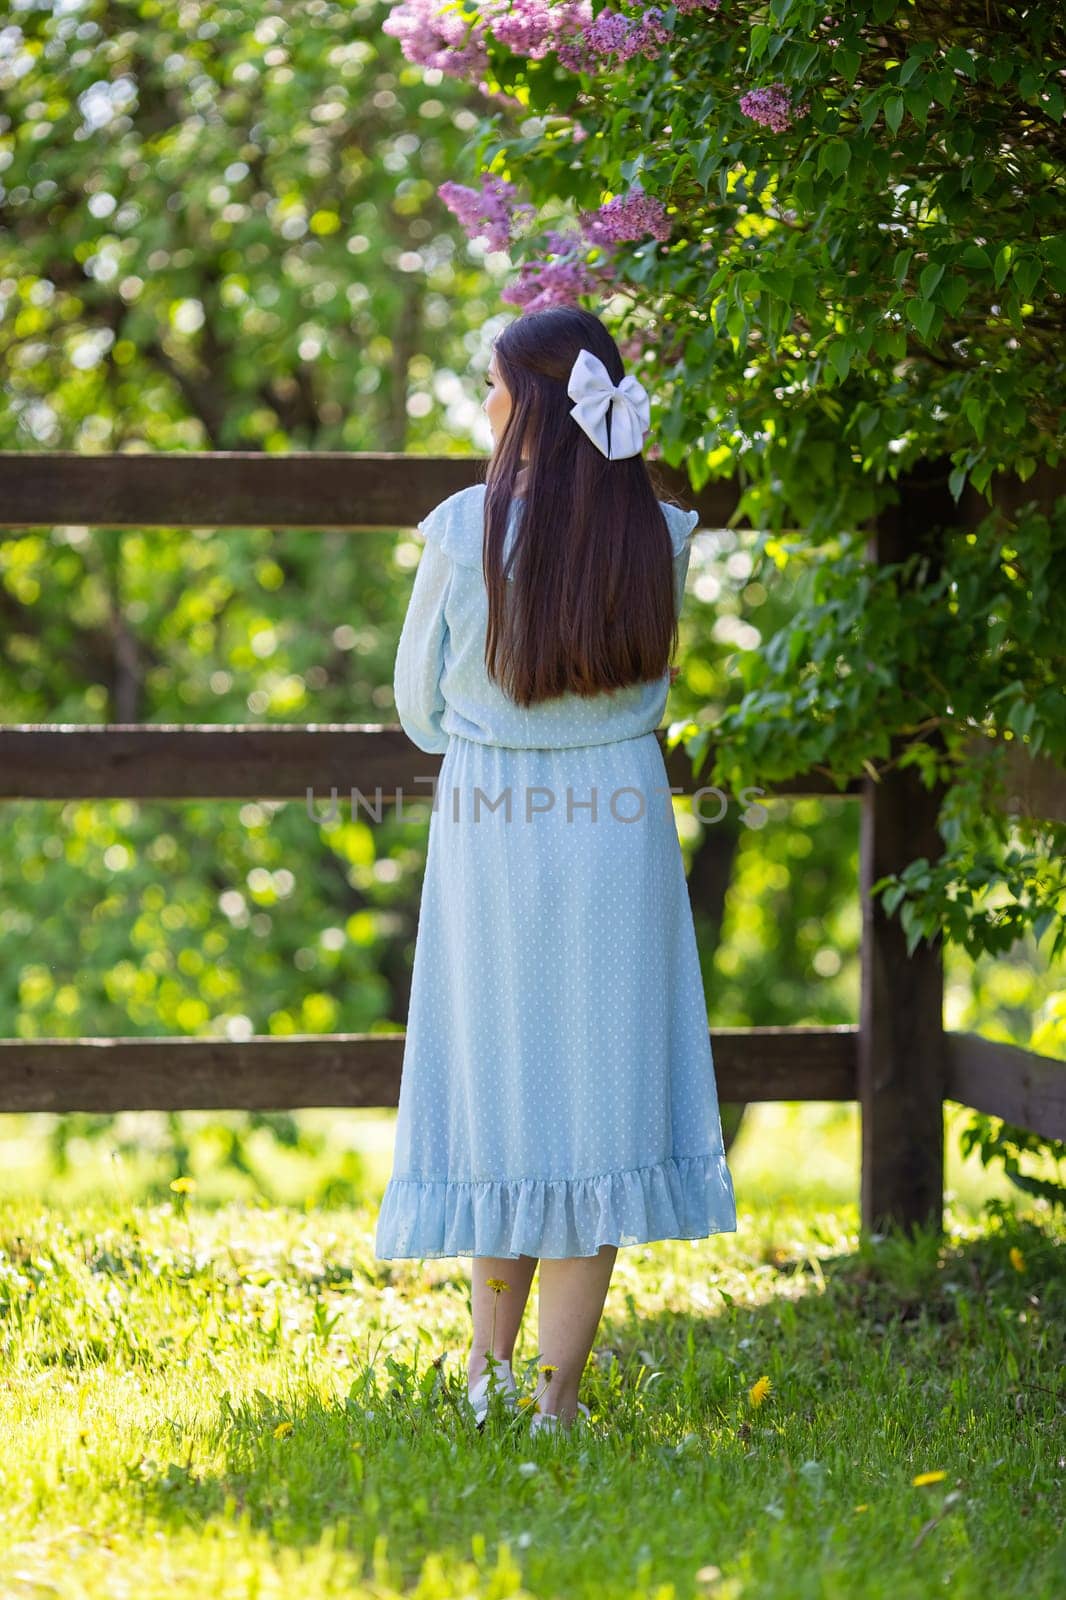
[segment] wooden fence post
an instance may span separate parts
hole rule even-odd
[[[860,833],[860,889],[863,916],[858,1074],[862,1121],[862,1225],[873,1230],[892,1224],[943,1223],[943,1103],[946,1067],[942,1014],[943,982],[940,939],[920,940],[911,956],[897,915],[889,916],[869,894],[871,883],[922,855],[933,862],[943,847],[935,825],[941,788],[924,789],[913,766],[864,779]],[[955,507],[947,487],[948,462],[923,462],[898,483],[900,502],[880,513],[868,554],[881,563],[899,562],[919,548],[929,555],[934,571],[938,563],[936,530],[955,521]]]

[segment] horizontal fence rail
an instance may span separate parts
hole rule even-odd
[[[228,1109],[282,1110],[299,1108],[393,1106],[397,1105],[405,1035],[393,1034],[256,1036],[245,1040],[162,1038],[0,1041],[0,1076],[5,1110],[81,1111]],[[758,1101],[855,1099],[855,1027],[715,1029],[711,1034],[720,1094],[726,1099]]]
[[[327,801],[333,788],[342,804],[354,787],[371,802],[380,788],[383,802],[391,805],[402,790],[405,803],[429,792],[426,781],[438,773],[443,756],[419,751],[396,724],[294,724],[200,725],[180,724],[19,724],[0,726],[0,800],[65,798],[98,799],[307,799],[311,788],[316,807]],[[1066,774],[1051,761],[1012,742],[1003,747],[1007,785],[1001,809],[1015,815],[1066,822]],[[862,779],[850,779],[841,788],[824,772],[817,769],[766,785],[765,796],[862,796]],[[656,729],[670,782],[689,795],[708,783],[714,760],[714,746],[709,748],[695,777],[691,759],[681,744],[666,749],[667,729]],[[971,746],[975,758],[982,756],[994,740],[976,735]]]
[[[105,453],[0,451],[0,529],[68,525],[111,527],[225,528],[230,527],[372,530],[411,526],[448,495],[485,478],[488,456],[420,456],[383,452],[113,452]],[[684,470],[653,459],[648,467],[664,489],[700,513],[702,526],[721,529],[730,525],[743,493],[738,480],[716,480],[694,491]],[[1012,474],[994,476],[991,487],[995,502],[1008,510],[1033,497],[1048,508],[1066,484],[1066,472],[1041,466],[1025,484]],[[952,501],[952,522],[959,527],[974,527],[991,509],[968,482],[956,507]],[[946,478],[954,465],[947,456],[932,467]]]
[[[354,787],[369,805],[379,789],[383,804],[394,804],[401,790],[404,806],[429,798],[444,755],[420,752],[398,725],[84,725],[0,726],[0,799],[92,798],[155,799],[308,799],[309,788],[317,811],[328,805],[332,788],[343,810]],[[840,789],[827,775],[814,771],[774,784],[766,796],[858,796],[862,785],[854,779]],[[693,777],[692,762],[682,745],[662,752],[670,783],[689,795],[710,782],[706,776]],[[700,766],[703,774],[711,772],[713,751]],[[707,818],[714,814],[714,801],[705,802]],[[666,729],[658,729],[659,744],[665,747]]]
[[[404,1048],[404,1033],[256,1035],[245,1040],[175,1037],[0,1040],[0,1109],[11,1112],[114,1112],[122,1110],[271,1110],[397,1106]],[[714,1028],[710,1033],[719,1097],[723,1102],[852,1101],[858,1099],[856,1025]],[[945,1034],[946,1097],[1050,1138],[1066,1139],[1066,1066],[1011,1045],[961,1032]]]
[[[972,1108],[1049,1139],[1066,1140],[1066,1063],[999,1041],[964,1032],[945,1034],[947,1053],[946,1093],[949,1097]]]

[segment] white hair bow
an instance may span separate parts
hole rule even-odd
[[[626,375],[616,387],[611,381],[604,363],[589,350],[581,348],[572,367],[567,388],[568,396],[577,402],[569,413],[608,459],[630,457],[641,453],[644,434],[650,426],[650,404],[647,392],[636,376]],[[610,446],[608,445],[606,417],[608,405],[612,405]]]

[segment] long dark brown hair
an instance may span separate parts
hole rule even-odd
[[[670,498],[654,483],[643,455],[609,460],[571,416],[567,384],[573,363],[583,347],[601,359],[614,385],[626,375],[615,340],[597,316],[581,308],[564,306],[522,314],[494,340],[496,366],[511,398],[511,409],[487,469],[482,562],[488,598],[485,662],[488,674],[518,703],[527,706],[568,693],[588,696],[664,676],[677,642],[671,539],[658,499]],[[505,572],[503,558],[514,485],[524,459],[527,485],[517,516],[514,550]]]

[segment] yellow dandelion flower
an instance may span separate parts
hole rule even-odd
[[[912,1485],[918,1487],[934,1484],[944,1480],[947,1476],[946,1471],[940,1470],[921,1473],[913,1477],[912,1481]]]
[[[854,1512],[857,1514],[865,1513],[869,1508],[869,1503],[863,1503],[854,1507]]]
[[[518,1398],[516,1403],[518,1407],[524,1409],[534,1404],[535,1400],[533,1396],[525,1395]]]
[[[1021,1250],[1015,1246],[1011,1246],[1009,1253],[1009,1258],[1012,1268],[1018,1273],[1024,1272],[1026,1264],[1024,1256]]]
[[[490,1278],[486,1280],[487,1287],[497,1293],[503,1290],[509,1290],[510,1286],[505,1280],[494,1278]]]
[[[277,1439],[286,1437],[294,1431],[294,1425],[290,1420],[285,1420],[278,1424],[273,1432],[273,1436]]]
[[[769,1394],[772,1388],[772,1383],[769,1376],[763,1374],[750,1388],[748,1394],[749,1403],[753,1407],[760,1407]]]
[[[537,1370],[548,1373],[558,1370],[557,1364],[543,1363],[538,1366]]]
[[[172,1191],[182,1194],[188,1193],[195,1189],[196,1185],[196,1180],[189,1176],[182,1176],[172,1181],[169,1186]]]

